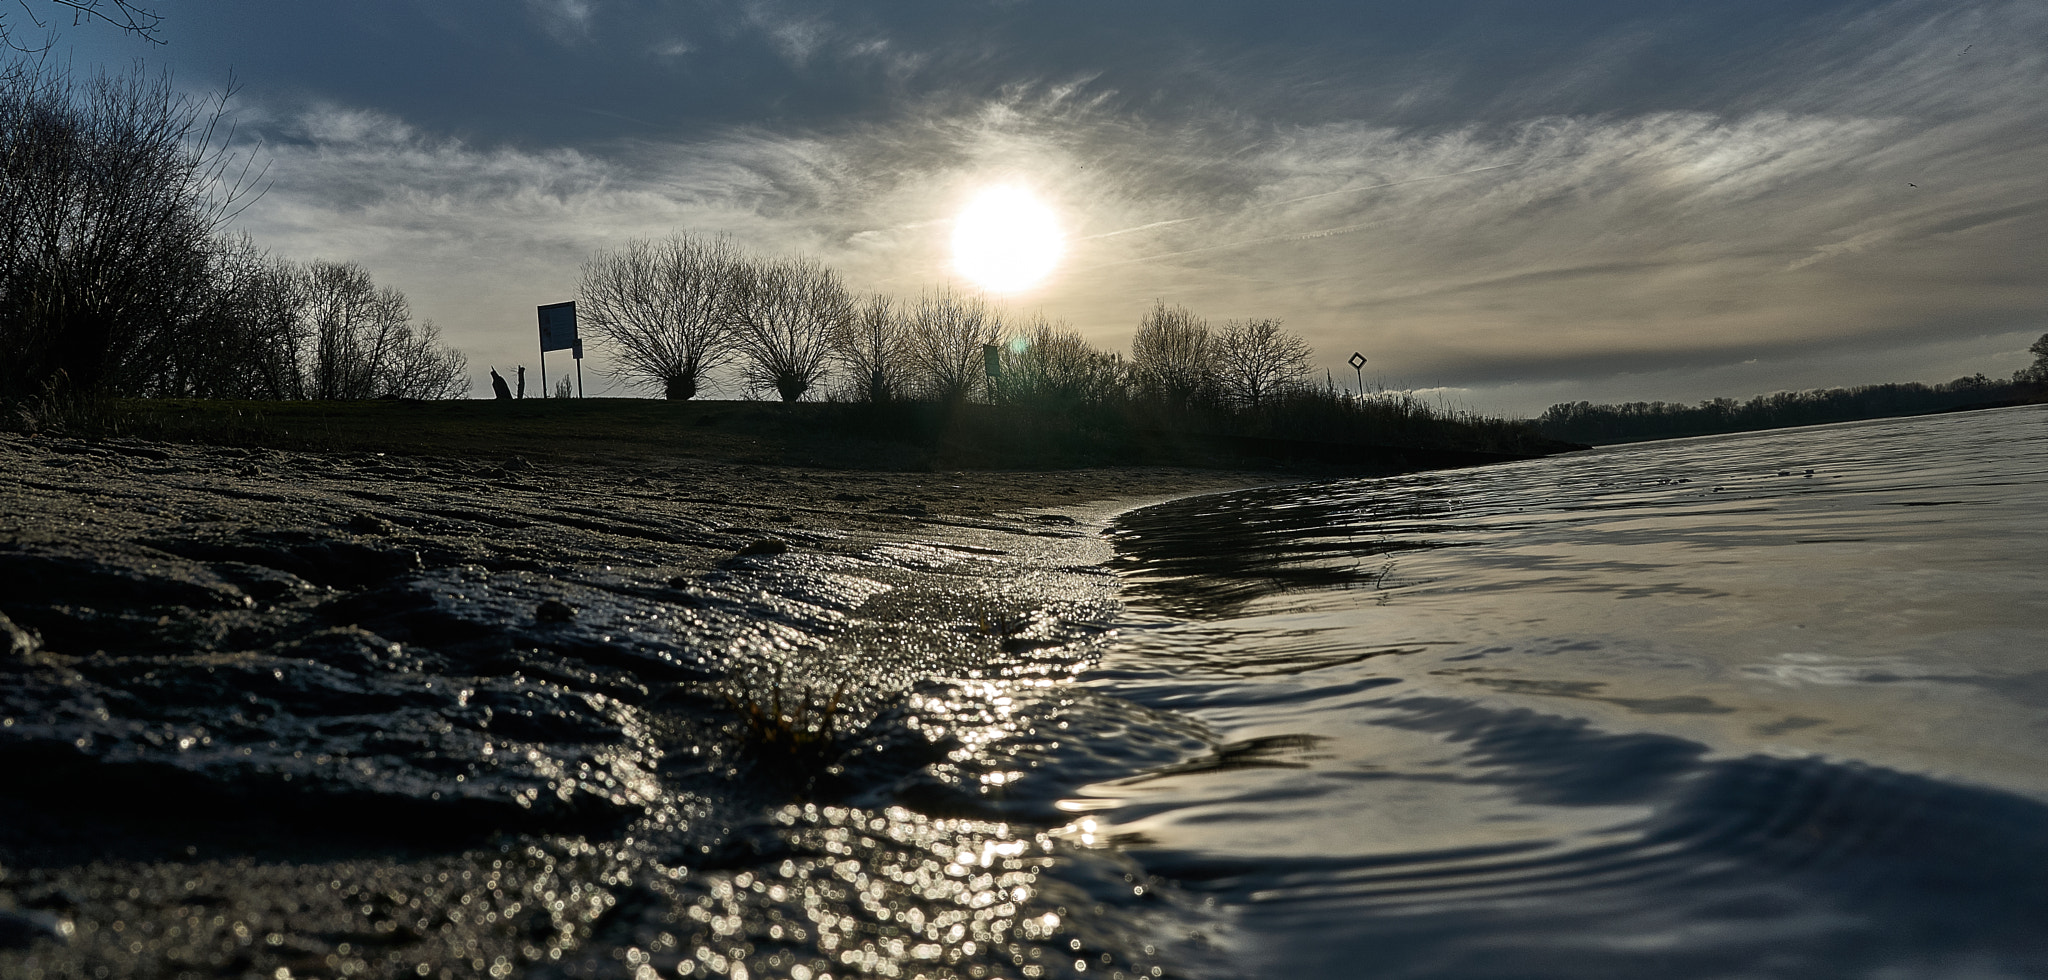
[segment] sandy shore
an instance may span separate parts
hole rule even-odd
[[[517,457],[456,460],[363,453],[334,455],[0,435],[0,759],[15,776],[0,793],[0,973],[9,976],[382,976],[629,975],[646,964],[666,975],[854,975],[1066,975],[1072,943],[1136,976],[1173,961],[1136,922],[1162,913],[1099,905],[1085,927],[1073,917],[1073,881],[1116,871],[1114,856],[1075,853],[1059,841],[1050,793],[1002,789],[1003,775],[1040,767],[1083,770],[1069,725],[1137,724],[1119,707],[1041,693],[1089,663],[1117,609],[1100,522],[1134,504],[1285,479],[1252,473],[1135,468],[1020,473],[831,471],[697,460],[564,465]],[[999,847],[1011,896],[993,906],[956,889],[828,883],[856,850],[863,882],[894,866],[959,878],[956,849]],[[1203,735],[1160,720],[1161,763],[1204,750]]]

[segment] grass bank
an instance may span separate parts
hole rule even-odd
[[[1368,473],[1480,464],[1538,456],[1572,448],[1511,424],[1409,418],[1396,425],[1332,418],[1309,430],[1333,435],[1319,440],[1286,437],[1287,429],[1215,426],[1198,417],[1108,417],[1046,412],[1008,405],[856,404],[622,399],[406,401],[217,401],[154,399],[109,402],[88,423],[99,434],[169,441],[307,451],[367,451],[451,457],[499,458],[508,456],[632,464],[697,458],[757,464],[863,470],[1054,469],[1116,465],[1252,468]]]

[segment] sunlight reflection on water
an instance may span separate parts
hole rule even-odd
[[[1090,787],[1085,806],[1149,866],[1209,889],[1239,909],[1250,937],[1245,958],[1275,974],[1372,962],[1382,976],[1864,975],[1911,963],[1942,973],[1975,962],[1991,975],[2048,969],[2048,950],[2025,923],[2048,910],[2037,860],[2048,853],[2048,664],[2048,575],[2040,515],[2048,510],[2048,409],[2028,408],[1617,447],[1505,467],[1252,491],[1146,509],[1118,522],[1119,559],[1136,628],[1091,677],[1099,688],[1145,705],[1188,712],[1243,748],[1237,761]]]

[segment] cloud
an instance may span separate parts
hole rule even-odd
[[[1002,68],[986,50],[939,54],[930,36],[856,20],[842,9],[756,2],[705,24],[705,40],[748,33],[770,42],[787,68],[838,79],[854,64],[894,64],[902,87],[882,111],[674,129],[646,120],[628,137],[560,144],[460,138],[384,111],[328,104],[299,113],[261,107],[277,186],[245,220],[260,240],[293,257],[355,258],[403,289],[478,361],[519,355],[532,305],[572,294],[579,263],[594,250],[679,229],[729,234],[761,253],[812,253],[862,287],[908,294],[950,277],[944,242],[952,212],[979,186],[1023,182],[1061,211],[1073,246],[1066,268],[1016,307],[1068,320],[1100,345],[1120,347],[1155,298],[1186,304],[1215,319],[1274,315],[1305,335],[1342,375],[1341,357],[1359,348],[1405,386],[1474,390],[1710,370],[1761,358],[1747,378],[1796,362],[1820,384],[1889,379],[1827,371],[1827,351],[1884,364],[1873,352],[2012,335],[2048,317],[2033,255],[2048,218],[2038,175],[2048,141],[2048,112],[2036,98],[2047,16],[2020,4],[1938,7],[1911,1],[1803,26],[1792,49],[1751,54],[1751,80],[1721,76],[1697,107],[1562,112],[1537,109],[1582,102],[1672,42],[1639,25],[1599,41],[1607,55],[1555,76],[1508,113],[1498,99],[1476,118],[1419,125],[1377,112],[1329,113],[1346,100],[1327,90],[1315,118],[1252,111],[1260,102],[1162,102],[1126,69],[1054,71],[915,95],[919,73]],[[1243,65],[1201,47],[1163,45],[1151,61],[1222,80]],[[1404,75],[1428,101],[1471,84],[1449,71]],[[1949,42],[1965,36],[1996,58],[1958,69]],[[650,109],[623,101],[603,111],[634,117]],[[1379,77],[1330,84],[1377,91]],[[601,37],[609,9],[582,21]]]
[[[593,20],[596,12],[593,0],[525,0],[525,5],[549,34],[559,41],[570,43],[586,41],[591,37]]]

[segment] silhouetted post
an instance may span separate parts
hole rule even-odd
[[[512,394],[506,381],[493,367],[490,371],[494,393],[497,400],[512,400]]]
[[[1363,396],[1362,366],[1369,361],[1360,352],[1354,352],[1349,359],[1349,363],[1353,366],[1358,379],[1358,395]]]
[[[516,380],[516,398],[523,400],[526,385],[525,378],[525,368],[522,364],[517,367]]]

